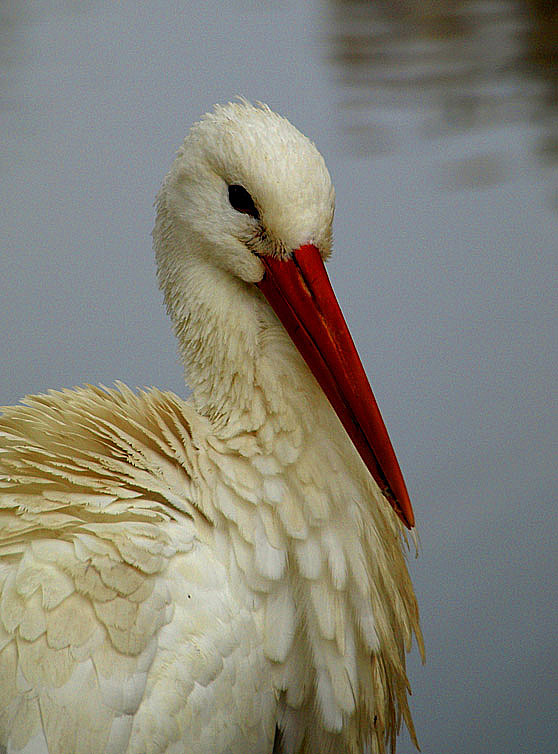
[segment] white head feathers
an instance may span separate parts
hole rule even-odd
[[[159,264],[164,265],[162,245],[157,243],[162,222],[166,227],[170,219],[189,247],[183,252],[210,255],[216,265],[249,282],[259,282],[264,271],[254,253],[286,253],[306,243],[314,243],[327,257],[331,249],[331,226],[334,209],[334,192],[324,160],[312,142],[286,120],[265,106],[255,107],[244,101],[217,107],[191,128],[164,183],[158,198],[158,225],[154,231]],[[235,211],[229,202],[228,189],[229,185],[241,185],[250,194],[259,213],[259,220]]]

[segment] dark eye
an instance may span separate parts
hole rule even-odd
[[[228,187],[228,193],[230,204],[236,211],[250,215],[258,220],[259,217],[259,213],[250,195],[244,187],[237,184],[233,184]]]

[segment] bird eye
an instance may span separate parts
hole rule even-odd
[[[228,195],[231,206],[237,211],[251,216],[257,219],[259,218],[259,214],[251,196],[243,186],[236,184],[228,186]]]

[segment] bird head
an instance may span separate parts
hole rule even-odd
[[[260,257],[287,258],[293,250],[307,244],[315,244],[324,259],[331,253],[331,229],[334,211],[334,190],[324,161],[314,144],[285,119],[265,106],[254,107],[244,101],[217,107],[190,130],[166,179],[159,198],[159,212],[170,215],[174,226],[188,242],[188,253],[206,256],[208,261],[247,282],[260,282],[264,273]],[[159,245],[159,257],[163,256],[166,249]]]

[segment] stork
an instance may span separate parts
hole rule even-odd
[[[119,382],[114,388],[90,386],[26,397],[21,405],[5,408],[0,423],[0,751],[4,754],[358,754],[394,749],[402,718],[414,739],[404,658],[414,635],[422,652],[417,605],[405,560],[406,529],[414,526],[413,512],[393,449],[323,265],[331,251],[334,192],[323,158],[309,140],[270,108],[241,101],[217,107],[191,128],[158,194],[154,241],[159,279],[192,391],[189,401],[156,389],[135,392]]]

